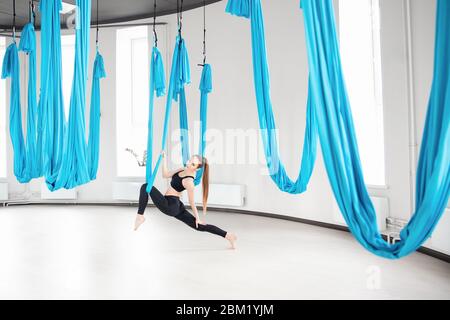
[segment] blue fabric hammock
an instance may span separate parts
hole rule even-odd
[[[208,100],[208,96],[212,89],[212,73],[210,64],[204,64],[199,89],[201,93],[200,102],[200,120],[201,124],[199,142],[199,150],[198,154],[203,157],[205,155],[206,147],[207,116]],[[180,110],[179,115],[182,152],[183,164],[185,165],[190,158],[189,135],[188,115],[185,91],[184,85],[179,92],[179,106]],[[195,185],[199,185],[201,181],[203,173],[203,168],[197,171],[196,176],[194,181]]]
[[[310,75],[308,108],[316,122],[326,168],[333,192],[347,224],[352,233],[365,248],[379,256],[392,259],[403,257],[415,251],[431,234],[443,213],[449,197],[450,189],[450,44],[450,2],[446,0],[438,0],[436,29],[435,70],[418,168],[417,185],[416,210],[412,218],[400,235],[401,240],[394,244],[388,244],[382,237],[377,227],[375,211],[364,182],[349,100],[346,91],[340,58],[333,4],[331,0],[302,0],[304,15]],[[250,18],[251,22],[254,77],[259,114],[272,113],[269,101],[269,87],[263,18],[260,0],[229,0],[226,11],[235,15]],[[314,134],[305,136],[306,140],[310,139],[309,145],[313,145]],[[277,154],[277,149],[267,151]],[[277,146],[268,144],[269,149]]]
[[[4,79],[11,77],[10,113],[10,132],[11,140],[14,151],[14,173],[20,183],[29,181],[26,164],[27,164],[25,144],[22,128],[22,118],[20,98],[20,81],[19,74],[20,76],[18,49],[16,44],[14,41],[6,50],[3,62],[2,77]]]
[[[28,96],[27,130],[26,153],[26,161],[29,180],[40,177],[41,168],[40,167],[40,163],[36,161],[37,157],[36,142],[37,144],[37,108],[36,85],[36,38],[33,20],[33,15],[31,15],[31,22],[24,26],[21,35],[21,39],[19,47],[19,50],[25,52],[28,56],[29,63]]]
[[[56,181],[62,163],[66,125],[62,88],[61,42],[60,25],[60,18],[59,13],[62,7],[61,1],[45,0],[40,2],[41,22],[41,71],[40,80],[41,88],[38,112],[38,159],[42,164],[42,173],[50,190],[54,189],[52,186]],[[79,58],[77,53],[76,58]]]
[[[153,139],[154,108],[155,92],[157,97],[161,97],[165,95],[165,77],[163,61],[161,54],[157,47],[154,46],[152,50],[152,54],[150,66],[150,90],[149,111],[148,130],[147,149],[146,172],[147,192],[150,192],[157,174],[161,162],[162,156],[160,155],[154,168],[153,165]],[[162,149],[164,149],[166,142],[168,119],[170,114],[166,109],[165,122],[163,136]]]
[[[85,123],[86,89],[89,43],[91,0],[78,0],[76,39],[75,69],[70,106],[69,121],[66,125],[62,93],[60,11],[62,7],[61,0],[44,0],[39,3],[42,17],[41,34],[41,92],[39,106],[37,108],[36,95],[36,38],[32,21],[23,28],[20,49],[29,55],[28,111],[27,122],[27,142],[25,147],[21,121],[19,60],[15,42],[8,48],[3,64],[2,77],[11,77],[10,133],[14,151],[14,173],[20,183],[24,183],[41,176],[45,176],[47,185],[52,191],[62,188],[70,189],[88,182],[96,178],[98,166],[100,119],[100,78],[105,77],[103,57],[97,52],[94,64],[91,101],[89,142],[87,146],[85,139]]]
[[[32,179],[40,176],[39,164],[36,160],[36,145],[37,139],[36,135],[37,117],[36,86],[36,39],[33,21],[25,25],[22,31],[20,44],[18,49],[15,40],[7,49],[3,63],[2,72],[2,79],[11,77],[10,120],[10,133],[14,154],[14,173],[20,183],[27,183]],[[27,53],[29,61],[28,99],[27,122],[27,136],[26,143],[23,135],[22,126],[22,118],[20,96],[20,70],[18,50]]]
[[[228,1],[227,12],[240,16],[250,17],[250,12],[257,12],[261,14],[251,14],[254,82],[256,96],[259,122],[266,161],[270,176],[278,188],[282,191],[294,194],[299,194],[305,192],[313,171],[317,150],[317,122],[310,97],[308,98],[307,105],[306,123],[301,165],[298,176],[295,181],[290,179],[280,158],[276,124],[273,112],[270,91],[270,79],[265,44],[264,23],[262,13],[255,7],[260,5],[259,1],[239,0]]]
[[[57,190],[61,188],[71,189],[75,187],[86,183],[90,181],[89,168],[87,161],[87,148],[85,134],[86,87],[87,77],[87,72],[89,43],[91,4],[90,0],[78,0],[77,23],[75,49],[75,59],[74,74],[67,127],[64,137],[63,144],[61,161],[55,172],[51,175],[46,177],[48,186],[50,190]],[[54,82],[52,84],[56,90],[61,90],[61,72],[59,72],[59,77],[53,77]],[[57,65],[61,65],[61,55],[50,57],[58,61]],[[58,105],[54,102],[53,107],[60,109],[64,108],[63,104]],[[54,34],[60,36],[59,23]],[[56,97],[63,97],[57,93]],[[45,7],[41,4],[41,10]]]
[[[190,157],[188,133],[188,116],[185,91],[185,85],[191,83],[189,59],[184,39],[178,36],[176,40],[172,61],[171,73],[167,98],[161,150],[165,150],[167,140],[170,117],[173,101],[179,102],[179,114],[183,164],[186,164]],[[155,180],[162,158],[161,154],[158,158],[154,167],[152,167],[153,159],[152,155],[153,145],[153,121],[154,99],[155,91],[158,97],[164,95],[164,70],[161,56],[157,48],[153,48],[150,73],[150,107],[148,127],[147,163],[146,170],[147,192],[150,192]],[[208,95],[212,90],[212,73],[210,64],[205,64],[203,68],[199,89],[201,91],[200,112],[201,128],[199,150],[199,154],[204,156],[206,147],[207,111],[208,103]],[[201,181],[203,171],[202,169],[197,172],[195,183],[197,186]]]

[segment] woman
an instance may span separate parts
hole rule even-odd
[[[223,237],[229,241],[232,249],[235,249],[235,243],[237,239],[235,235],[222,230],[214,225],[205,224],[200,218],[194,200],[194,192],[195,186],[194,181],[197,171],[203,168],[202,186],[203,188],[203,213],[205,216],[207,203],[209,187],[209,166],[206,158],[199,156],[193,156],[188,162],[185,168],[170,172],[168,170],[164,151],[162,154],[163,159],[162,164],[162,171],[163,177],[167,179],[171,178],[170,186],[164,196],[154,187],[151,188],[150,196],[154,204],[160,211],[181,221],[198,231],[207,232]],[[140,190],[139,207],[135,223],[135,231],[145,222],[144,212],[148,202],[148,193],[146,192],[147,184],[143,184]],[[180,200],[181,194],[184,190],[187,190],[190,204],[194,215],[187,211],[184,205]]]

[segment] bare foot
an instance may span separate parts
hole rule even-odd
[[[135,223],[134,231],[137,231],[140,226],[145,222],[145,217],[142,215],[137,214],[136,218]]]
[[[229,233],[227,233],[226,238],[230,243],[231,245],[230,249],[236,249],[235,243],[237,240],[237,236],[233,234]]]

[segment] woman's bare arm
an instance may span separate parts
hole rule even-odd
[[[196,226],[198,229],[198,224],[202,224],[204,223],[200,220],[197,208],[195,204],[195,198],[194,194],[195,186],[194,181],[191,179],[185,179],[181,182],[186,189],[188,193],[189,202],[193,213],[196,220]]]
[[[164,151],[161,153],[162,157],[162,174],[163,178],[167,179],[171,178],[174,174],[182,170],[182,169],[170,171],[168,170],[166,156]]]

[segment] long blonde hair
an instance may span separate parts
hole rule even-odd
[[[203,210],[205,214],[207,210],[207,204],[209,192],[209,164],[207,158],[197,155],[197,156],[200,161],[199,165],[198,166],[199,169],[203,169],[202,181],[203,201]]]

